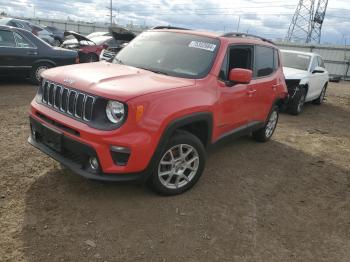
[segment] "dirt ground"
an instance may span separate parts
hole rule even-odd
[[[144,187],[138,185],[105,183],[90,181],[60,169],[57,163],[27,144],[26,140],[29,134],[27,113],[29,104],[35,93],[35,86],[13,81],[0,84],[0,115],[1,122],[0,167],[0,261],[159,261],[163,262],[184,261],[279,261],[327,261],[350,262],[350,83],[330,84],[327,100],[323,106],[307,105],[303,114],[298,117],[282,114],[278,128],[270,143],[259,144],[246,137],[216,147],[209,155],[206,170],[198,184],[190,192],[174,197],[159,197]]]

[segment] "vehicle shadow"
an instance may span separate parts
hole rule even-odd
[[[141,186],[126,184],[103,183],[90,181],[58,169],[52,169],[37,178],[26,194],[25,203],[26,207],[22,231],[25,256],[26,261],[215,261],[346,261],[350,254],[350,244],[349,172],[331,164],[325,159],[316,158],[276,141],[263,144],[257,143],[247,137],[219,145],[211,151],[203,177],[193,189],[184,194],[174,197],[160,197]]]

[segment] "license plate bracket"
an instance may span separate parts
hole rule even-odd
[[[63,137],[63,133],[53,129],[45,125],[42,125],[42,132],[41,137],[42,141],[45,145],[58,152],[62,152]]]

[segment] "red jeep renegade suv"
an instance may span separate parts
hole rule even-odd
[[[169,195],[179,194],[192,187],[196,183],[203,172],[206,160],[206,147],[227,136],[251,134],[256,140],[264,142],[270,139],[277,125],[279,109],[287,95],[287,91],[280,61],[280,53],[274,44],[265,39],[250,35],[234,33],[222,35],[184,30],[158,28],[143,33],[117,54],[112,63],[102,62],[61,67],[48,70],[42,74],[43,80],[31,105],[30,119],[31,129],[30,143],[76,173],[87,178],[109,181],[145,180],[158,193]]]

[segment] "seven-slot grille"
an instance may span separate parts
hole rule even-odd
[[[42,101],[44,104],[59,111],[63,112],[80,119],[87,121],[91,121],[92,117],[93,108],[95,103],[96,98],[76,90],[71,89],[48,81],[45,81],[41,87]]]

